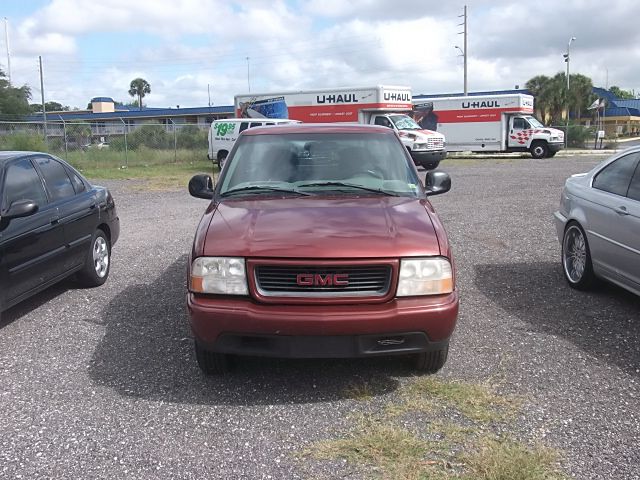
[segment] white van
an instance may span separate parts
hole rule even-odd
[[[301,123],[300,121],[287,119],[260,119],[238,118],[230,118],[226,119],[215,120],[211,125],[208,137],[208,159],[217,164],[220,169],[221,169],[227,156],[241,132],[249,128],[272,125],[297,123]]]

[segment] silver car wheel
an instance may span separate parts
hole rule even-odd
[[[563,244],[563,265],[566,276],[573,283],[578,283],[583,277],[585,271],[587,259],[587,249],[584,235],[580,228],[575,225],[571,225],[565,232]]]
[[[109,253],[107,241],[101,236],[97,236],[94,242],[92,253],[93,253],[93,258],[94,266],[96,274],[99,278],[104,278],[108,272],[109,262]]]

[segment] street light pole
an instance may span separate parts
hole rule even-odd
[[[567,53],[563,55],[567,64],[567,71],[566,75],[567,81],[566,104],[567,105],[566,116],[565,144],[565,148],[569,147],[568,146],[568,138],[569,116],[569,108],[570,102],[569,104],[570,78],[570,47],[572,42],[577,38],[572,36],[568,42],[567,49]]]
[[[248,56],[246,57],[247,65],[247,78],[248,88],[248,92],[250,92],[250,57]]]

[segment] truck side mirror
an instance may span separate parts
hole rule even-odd
[[[439,171],[428,171],[426,175],[425,182],[425,187],[427,196],[436,195],[448,192],[451,188],[451,181],[450,177],[447,173]]]
[[[213,183],[212,179],[209,175],[201,174],[192,177],[188,185],[189,193],[193,196],[197,198],[208,199],[212,199],[214,194],[213,189]]]

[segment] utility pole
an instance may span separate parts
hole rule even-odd
[[[570,47],[572,42],[577,38],[572,36],[568,42],[567,49],[567,53],[563,54],[567,67],[566,80],[567,78],[566,106],[567,104],[566,117],[565,144],[566,149],[568,145],[568,137],[569,117],[570,101],[569,97],[570,87]]]
[[[247,75],[248,91],[250,94],[250,57],[248,56],[246,57],[247,65]]]
[[[40,75],[41,91],[42,111],[43,117],[44,139],[46,144],[48,140],[47,127],[47,123],[45,103],[44,87],[43,74],[42,59],[39,55],[39,65]]]
[[[11,83],[11,70],[10,53],[9,40],[8,25],[8,21],[7,17],[4,17],[5,29],[6,48],[7,58],[7,74],[9,81],[10,85]]]
[[[210,86],[208,83],[207,87],[208,91],[208,106],[211,107],[211,101],[210,90]]]
[[[468,96],[467,69],[467,50],[468,46],[467,37],[467,7],[468,6],[464,5],[463,14],[458,16],[459,18],[463,18],[463,22],[457,26],[463,26],[463,31],[458,33],[463,35],[463,47],[462,49],[458,46],[453,47],[460,50],[462,54],[463,58],[464,66],[464,96]]]

